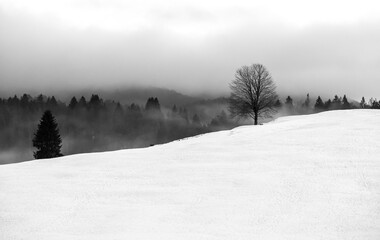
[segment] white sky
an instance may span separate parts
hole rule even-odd
[[[203,0],[175,1],[69,0],[0,0],[0,48],[4,54],[0,61],[0,83],[23,86],[27,77],[34,84],[58,83],[64,80],[72,87],[86,87],[77,80],[100,87],[104,84],[117,85],[139,81],[145,84],[173,88],[187,92],[228,92],[228,84],[238,66],[261,62],[268,67],[282,92],[291,92],[296,82],[301,94],[305,91],[321,94],[322,88],[337,85],[325,93],[364,95],[376,95],[372,87],[358,89],[356,82],[361,81],[371,85],[380,81],[380,57],[378,42],[380,35],[380,2],[367,0],[355,1],[326,0],[312,1],[293,0],[287,1],[276,0],[250,1],[239,0],[231,1],[207,1]],[[338,88],[344,81],[347,89]]]
[[[162,24],[169,24],[170,28],[181,32],[202,33],[213,28],[217,29],[253,21],[262,21],[263,23],[280,22],[293,27],[303,27],[313,24],[327,23],[332,24],[347,24],[365,20],[379,19],[379,3],[375,0],[350,1],[346,0],[320,0],[316,1],[294,0],[267,0],[263,1],[241,0],[228,1],[222,0],[211,1],[201,0],[172,0],[158,1],[154,0],[146,1],[98,0],[1,0],[2,6],[6,11],[20,10],[33,15],[57,18],[64,25],[79,28],[98,27],[105,30],[121,31],[126,30],[132,31],[144,28],[156,27]]]

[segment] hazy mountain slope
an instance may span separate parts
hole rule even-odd
[[[205,135],[150,148],[91,154],[74,155],[68,157],[0,166],[0,239],[160,239],[187,239],[192,240],[211,239],[324,239],[380,239],[380,111],[361,110],[327,112],[315,115],[286,117],[262,126],[249,126]]]
[[[121,89],[117,91],[108,91],[110,92],[104,91],[99,93],[107,99],[112,99],[120,102],[126,104],[130,104],[133,102],[144,105],[149,97],[157,97],[159,100],[161,105],[168,107],[172,107],[175,103],[177,106],[182,105],[188,104],[199,100],[199,98],[188,96],[172,90],[161,88],[148,87],[150,88],[139,88]]]
[[[146,87],[140,86],[142,87],[116,88],[111,88],[107,90],[102,89],[80,90],[51,90],[47,92],[43,92],[41,93],[50,96],[55,96],[57,99],[67,103],[68,104],[73,96],[74,96],[79,100],[82,95],[88,100],[90,100],[92,94],[97,94],[104,100],[113,100],[119,102],[123,104],[129,104],[133,103],[145,106],[146,102],[149,97],[157,97],[159,100],[162,106],[171,107],[175,104],[179,106],[185,105],[202,100],[203,98],[199,97],[195,97],[180,93],[174,90],[164,88],[152,87]],[[12,97],[15,95],[7,92],[2,92],[0,88],[0,97],[5,98]],[[41,92],[35,91],[26,92],[32,96],[38,96]],[[25,92],[20,91],[15,93],[19,96],[23,96],[21,95]]]
[[[109,99],[110,100],[118,101],[123,104],[129,104],[133,103],[145,106],[148,98],[153,97],[157,97],[159,100],[161,105],[167,107],[171,107],[175,104],[178,106],[189,104],[201,100],[201,98],[194,97],[190,96],[171,90],[163,88],[149,87],[133,87],[129,88],[125,88],[105,90],[80,91],[76,92],[68,92],[64,94],[60,93],[62,99],[66,99],[65,101],[69,102],[71,97],[74,96],[79,97],[83,95],[89,100],[91,94],[97,94],[105,100]]]

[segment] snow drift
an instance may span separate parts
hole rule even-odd
[[[361,239],[380,240],[380,111],[361,110],[327,112],[313,115],[286,117],[262,126],[248,126],[199,136],[149,148],[90,154],[73,155],[57,159],[41,160],[0,166],[0,239],[37,239],[42,240],[65,239],[159,239],[172,240],[187,239],[192,240],[237,239]]]

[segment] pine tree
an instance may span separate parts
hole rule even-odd
[[[152,113],[157,113],[161,114],[161,109],[159,101],[157,98],[150,97],[147,101],[145,107],[145,109],[146,111],[150,111]]]
[[[128,107],[128,110],[132,112],[136,112],[140,113],[141,109],[140,108],[137,104],[133,103]]]
[[[325,105],[323,101],[319,95],[317,99],[314,107],[316,111],[322,111],[324,109]]]
[[[360,103],[360,107],[363,108],[367,108],[367,106],[366,101],[364,97],[362,97],[362,99]]]
[[[289,95],[286,99],[285,104],[286,106],[290,106],[293,107],[293,100]]]
[[[327,110],[331,110],[332,103],[331,99],[328,99],[325,103],[324,107],[326,111]]]
[[[36,159],[51,158],[62,156],[61,152],[62,142],[59,132],[58,125],[54,117],[51,112],[48,110],[44,112],[44,113],[41,119],[36,132],[33,139],[33,146],[38,150],[34,152],[34,156]]]
[[[20,102],[21,108],[25,109],[27,108],[31,98],[29,95],[25,94],[23,94],[22,98],[21,96]]]
[[[350,104],[347,99],[346,95],[345,94],[342,100],[342,108],[345,109],[349,109],[351,107]]]
[[[378,102],[376,98],[374,99],[375,98],[371,98],[369,102],[370,107],[373,109],[380,109],[380,101]]]
[[[78,103],[77,99],[75,98],[77,97],[72,97],[72,98],[68,106],[70,110],[71,108],[71,110],[75,109]]]
[[[124,113],[123,107],[121,106],[120,102],[117,102],[114,112],[114,117],[122,117]]]
[[[103,100],[98,96],[100,95],[94,94],[93,93],[90,99],[89,103],[88,103],[90,108],[98,110],[103,104]]]
[[[289,96],[288,96],[285,101],[285,108],[289,115],[290,114],[294,114],[295,112],[293,103],[293,99]]]
[[[274,105],[275,108],[281,108],[282,106],[282,104],[280,100],[278,98]]]
[[[336,94],[334,98],[332,101],[331,108],[335,110],[337,109],[341,109],[342,107],[342,100],[340,96],[339,98]]]
[[[47,102],[47,106],[50,107],[57,107],[58,103],[54,96],[50,97],[52,98],[48,97]]]
[[[79,107],[82,108],[86,108],[87,106],[87,102],[84,96],[82,96],[79,101],[78,104]]]
[[[36,101],[37,104],[40,109],[41,109],[43,108],[45,103],[44,100],[44,96],[41,94],[37,96]]]

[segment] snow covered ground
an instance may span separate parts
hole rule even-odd
[[[323,240],[336,239],[380,240],[380,111],[370,110],[349,110],[328,112],[314,115],[286,117],[262,126],[246,126],[227,131],[213,133],[148,148],[101,153],[75,155],[62,158],[27,162],[0,166],[0,240],[24,239],[53,240],[105,239],[142,240],[159,239],[166,240],[261,239],[287,239],[292,240],[319,239]]]

